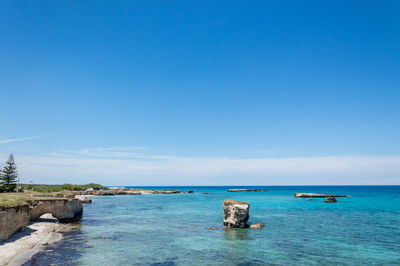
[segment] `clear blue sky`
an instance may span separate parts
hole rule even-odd
[[[131,170],[120,174],[114,183],[151,184],[242,184],[241,176],[257,176],[258,183],[278,183],[269,168],[253,174],[259,168],[246,164],[240,170],[224,165],[224,159],[255,162],[259,159],[328,158],[372,158],[398,160],[400,151],[400,1],[7,1],[0,1],[0,98],[1,102],[0,151],[3,161],[12,151],[20,162],[20,177],[38,182],[90,181],[110,177],[116,160],[127,167],[135,165]],[[286,183],[325,183],[301,175],[301,170],[294,173],[281,173]],[[181,166],[177,159],[193,161],[180,176],[182,180],[169,179],[164,172]],[[400,183],[400,169],[394,166],[384,182],[372,176],[368,183]],[[111,174],[85,170],[90,166],[65,160],[82,158],[95,161],[91,169],[106,165]],[[361,171],[350,181],[344,171],[334,177],[353,183],[363,183]],[[143,160],[153,164],[141,172],[135,172]],[[210,161],[217,162],[211,173],[206,171]],[[329,167],[317,174],[329,174]],[[239,176],[232,183],[227,176]],[[55,170],[61,163],[65,169]]]

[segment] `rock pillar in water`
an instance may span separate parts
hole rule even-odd
[[[224,200],[223,204],[224,218],[224,226],[226,226],[242,228],[248,227],[247,222],[249,218],[249,210],[250,204],[245,202],[226,199],[228,200]]]

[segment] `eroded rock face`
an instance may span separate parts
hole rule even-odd
[[[248,227],[247,222],[249,218],[249,210],[250,204],[245,202],[226,199],[228,200],[224,200],[223,204],[224,216],[224,226],[226,226],[242,228]]]
[[[74,197],[84,204],[92,203],[92,201],[90,197],[86,195],[77,195]]]
[[[9,238],[13,234],[18,231],[22,231],[28,224],[30,219],[29,208],[26,204],[25,206],[8,207],[4,208],[0,208],[0,242],[5,240]]]
[[[83,212],[83,208],[82,204],[79,200],[75,199],[59,199],[55,200],[51,199],[44,199],[42,200],[28,200],[27,202],[29,206],[30,210],[30,220],[35,220],[39,218],[42,214],[50,213],[57,219],[61,222],[71,222],[80,221],[82,217]]]

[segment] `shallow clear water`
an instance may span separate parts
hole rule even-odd
[[[194,190],[195,194],[157,195],[132,195],[93,197],[93,204],[84,205],[84,218],[80,229],[67,233],[63,241],[34,256],[26,265],[62,264],[67,265],[266,265],[334,265],[338,264],[355,265],[400,265],[400,186],[337,186],[322,187],[312,186],[310,187],[256,187],[271,192],[226,193],[227,187],[177,187],[180,191]],[[226,230],[221,226],[223,218],[222,201],[228,198],[250,202],[250,223],[263,222],[266,226],[260,230],[242,229],[234,229]],[[322,198],[309,201],[293,197],[294,192],[307,192],[341,194],[351,194],[352,198],[337,198],[339,203],[333,204],[324,203]],[[216,230],[206,229],[210,226],[216,226]]]

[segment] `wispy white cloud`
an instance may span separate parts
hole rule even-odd
[[[148,159],[167,159],[173,156],[161,154],[162,151],[140,146],[128,146],[126,147],[106,147],[84,148],[76,150],[68,150],[57,153],[52,153],[52,155],[64,157],[93,158],[125,158]]]
[[[110,148],[100,148],[84,149],[73,152],[63,152],[56,155],[26,156],[15,156],[22,180],[46,183],[61,183],[66,182],[75,183],[98,182],[103,184],[130,185],[312,185],[335,185],[358,184],[368,185],[375,184],[400,184],[400,156],[342,156],[251,158],[212,157],[193,157],[173,156],[162,154],[153,154],[149,148],[139,149],[132,147],[114,147]],[[128,152],[130,156],[120,152]],[[101,157],[96,153],[102,153]]]
[[[4,144],[7,143],[23,141],[36,139],[43,138],[48,136],[50,135],[42,135],[38,136],[34,136],[18,138],[14,138],[8,139],[0,140],[0,144]]]

